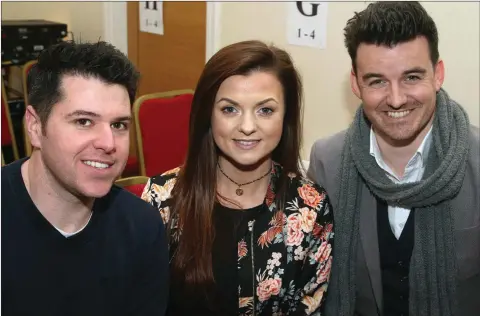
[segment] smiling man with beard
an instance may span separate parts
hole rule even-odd
[[[30,140],[34,149],[31,157],[22,159],[2,168],[2,315],[102,315],[164,315],[168,293],[168,253],[164,226],[158,211],[135,196],[112,184],[123,171],[129,152],[129,128],[131,117],[131,105],[135,97],[138,79],[138,74],[131,62],[119,51],[107,43],[81,44],[62,42],[43,51],[28,76],[29,104],[26,109],[25,120]]]
[[[379,2],[370,5],[348,21],[345,30],[345,43],[352,61],[351,86],[354,93],[362,102],[351,125],[348,129],[326,139],[318,140],[312,148],[309,175],[325,188],[332,198],[336,230],[331,281],[325,306],[327,316],[375,315],[450,316],[454,315],[471,316],[480,314],[480,214],[479,129],[470,125],[464,109],[450,97],[442,87],[444,79],[444,62],[439,58],[437,29],[433,20],[418,2]]]

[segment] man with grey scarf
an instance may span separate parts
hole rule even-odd
[[[362,102],[350,127],[346,130],[315,143],[311,153],[309,175],[326,189],[332,199],[336,230],[332,272],[325,305],[325,316],[382,316],[399,315],[422,316],[480,316],[480,195],[479,128],[470,125],[466,111],[442,89],[444,77],[444,63],[439,57],[436,24],[418,2],[380,2],[372,4],[349,20],[345,28],[345,43],[352,61],[351,86],[354,93]]]

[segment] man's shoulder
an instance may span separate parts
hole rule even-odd
[[[346,129],[332,135],[319,139],[315,141],[313,147],[312,147],[316,157],[320,159],[328,157],[332,157],[334,158],[340,156],[342,152],[344,145],[347,129]]]
[[[473,144],[474,145],[478,148],[480,145],[479,146],[480,138],[480,134],[479,127],[472,125],[470,125],[470,130],[469,128],[470,135],[470,139]]]
[[[25,159],[19,159],[1,167],[2,179],[2,183],[4,179],[14,175],[19,175],[17,174],[21,173],[21,168],[22,164],[27,160]]]
[[[107,208],[111,215],[110,217],[116,217],[116,222],[125,224],[130,227],[139,229],[145,231],[150,229],[156,231],[162,223],[161,217],[157,210],[153,206],[131,193],[124,189],[114,185],[109,193],[107,198],[108,204]]]
[[[10,183],[10,178],[14,172],[14,169],[11,164],[0,167],[2,168],[1,169],[1,175],[2,191],[5,189],[10,187],[9,181]]]
[[[10,198],[2,200],[2,211],[4,208],[3,206],[12,205],[16,204],[19,200],[24,198],[20,196],[20,192],[25,189],[25,184],[24,184],[21,172],[21,167],[25,160],[26,159],[20,159],[2,167],[1,170],[1,182],[2,186],[1,190],[3,196],[7,196]]]
[[[469,135],[470,133],[469,155],[469,159],[471,164],[478,170],[478,169],[480,165],[480,136],[479,127],[478,127],[471,125],[470,128]]]

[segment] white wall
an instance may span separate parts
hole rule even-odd
[[[16,19],[41,19],[50,20],[56,22],[66,23],[68,26],[68,30],[73,32],[76,40],[93,42],[97,41],[104,36],[104,6],[102,2],[71,2],[61,1],[44,2],[36,1],[30,2],[10,1],[8,2],[2,1],[1,5],[2,7],[1,15],[3,20]]]
[[[241,40],[258,39],[276,44],[290,52],[303,77],[305,96],[304,121],[304,143],[302,157],[308,159],[311,146],[317,138],[324,137],[347,127],[351,120],[359,102],[350,90],[349,81],[350,59],[343,43],[343,28],[349,18],[353,16],[354,11],[359,11],[366,7],[367,3],[363,2],[329,2],[328,7],[327,46],[324,50],[288,45],[286,38],[286,4],[278,2],[222,2],[220,12],[220,41],[216,47],[221,47]],[[480,70],[479,66],[480,28],[479,22],[480,6],[479,2],[451,2],[447,3],[429,2],[423,4],[436,22],[440,38],[439,49],[446,66],[446,78],[444,86],[451,96],[465,107],[473,124],[479,125],[480,108],[479,89],[480,85],[479,78]]]

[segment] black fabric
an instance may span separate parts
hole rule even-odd
[[[383,201],[377,198],[377,228],[379,245],[381,269],[381,274],[383,294],[383,316],[409,316],[409,275],[410,259],[412,254],[414,242],[414,210],[411,211],[399,239],[396,238],[390,226],[388,215],[388,205]]]
[[[158,211],[140,199],[118,187],[114,186],[106,197],[96,200],[90,221],[84,229],[76,235],[66,238],[41,215],[28,194],[21,175],[21,166],[25,158],[2,168],[1,248],[2,262],[2,285],[1,314],[10,316],[19,315],[78,316],[133,315],[164,315],[168,299],[168,251],[164,226]]]
[[[171,296],[168,314],[170,316],[197,315],[195,316],[223,316],[238,315],[238,276],[237,271],[238,249],[238,243],[248,228],[248,222],[254,219],[257,214],[265,207],[263,203],[253,208],[242,210],[228,208],[217,203],[213,212],[216,235],[214,239],[212,253],[212,265],[215,281],[214,285],[205,289],[193,289],[187,286],[182,282],[182,278],[172,278],[171,291]]]

